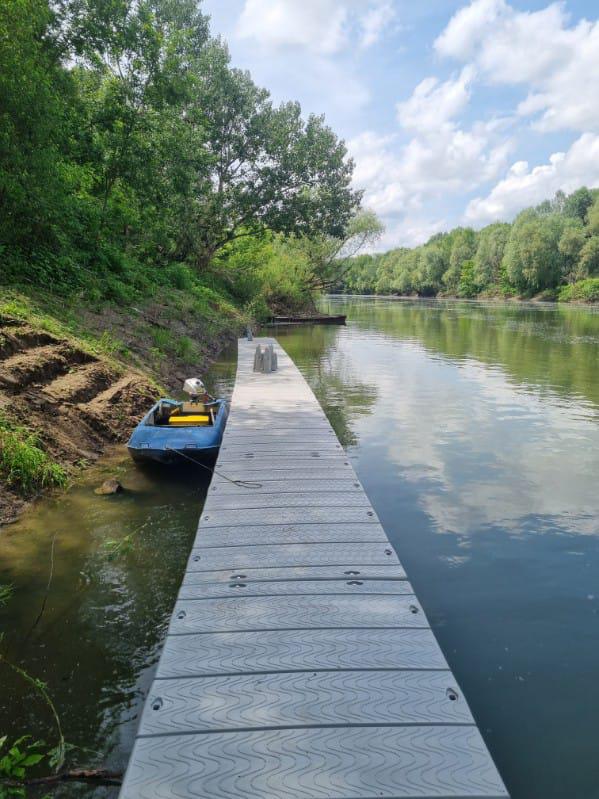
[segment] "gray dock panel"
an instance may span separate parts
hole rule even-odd
[[[127,799],[359,799],[414,797],[506,797],[505,788],[396,554],[315,397],[287,354],[278,345],[279,371],[268,375],[252,372],[254,349],[263,339],[240,343],[237,378],[230,417],[213,479],[173,615],[155,679],[148,696],[120,797]],[[229,481],[251,481],[253,489]]]

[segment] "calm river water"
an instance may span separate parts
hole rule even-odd
[[[582,308],[380,299],[334,298],[324,305],[348,316],[348,326],[301,328],[279,332],[279,338],[311,384],[344,445],[406,569],[514,799],[597,799],[599,793],[598,733],[599,691],[599,312]],[[77,753],[78,761],[122,768],[130,750],[138,712],[155,665],[206,488],[203,473],[139,472],[118,452],[61,499],[44,503],[0,535],[0,582],[14,585],[14,596],[0,612],[6,655],[46,682],[60,712],[68,742],[90,750]],[[0,664],[0,733],[29,733],[52,740],[52,722],[45,708],[18,678]],[[117,472],[129,492],[113,498],[96,497],[92,490],[105,475]],[[211,383],[225,391],[231,388],[235,363],[231,352],[213,368]],[[56,796],[115,796],[115,789],[60,787]],[[115,558],[106,543],[131,535],[131,546]],[[48,578],[54,538],[54,572],[45,608],[37,624]]]

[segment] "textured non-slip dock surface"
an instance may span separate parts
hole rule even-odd
[[[460,689],[446,663],[403,568],[320,406],[293,362],[276,343],[280,369],[271,375],[252,372],[254,348],[270,339],[239,343],[239,364],[231,412],[217,464],[217,470],[231,479],[251,482],[238,486],[217,475],[212,481],[174,611],[155,680],[149,692],[121,794],[122,799],[388,799],[403,797],[503,797],[508,796]]]

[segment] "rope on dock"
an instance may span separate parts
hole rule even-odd
[[[193,463],[200,466],[205,469],[231,483],[232,484],[242,488],[253,489],[258,489],[263,487],[262,483],[256,481],[236,480],[230,478],[217,470],[202,463],[192,458],[180,450],[171,447],[172,450]]]

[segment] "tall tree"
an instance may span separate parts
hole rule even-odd
[[[302,247],[312,267],[311,286],[313,290],[324,290],[330,288],[342,279],[351,266],[352,260],[365,246],[374,244],[380,237],[384,231],[384,227],[373,211],[360,211],[350,219],[345,230],[342,235],[319,234],[301,237]]]
[[[577,279],[583,279],[589,277],[595,277],[599,275],[599,236],[592,236],[586,240],[580,251],[578,263],[576,267],[575,275]]]
[[[37,247],[50,248],[56,244],[57,236],[55,227],[67,212],[69,187],[64,162],[64,138],[68,142],[67,105],[71,89],[68,78],[62,71],[60,63],[61,52],[52,35],[54,17],[44,0],[2,0],[0,20],[0,243],[22,246],[30,253]]]
[[[532,293],[559,285],[564,276],[565,259],[559,251],[558,246],[565,224],[563,216],[556,214],[540,215],[533,210],[523,212],[519,215],[512,226],[503,261],[508,278],[516,288],[523,292]]]
[[[582,223],[586,221],[586,215],[589,208],[593,202],[593,195],[585,185],[579,189],[575,191],[566,198],[563,205],[563,213],[568,216],[578,219]]]
[[[460,278],[463,262],[471,260],[476,250],[476,233],[470,228],[457,228],[451,232],[448,237],[449,251],[449,266],[443,276],[443,282],[446,288],[453,292],[457,292],[460,281]]]
[[[275,232],[309,236],[317,234],[341,236],[360,202],[360,194],[350,188],[353,166],[344,145],[326,125],[321,117],[311,116],[306,120],[302,119],[299,105],[292,102],[274,108],[267,92],[254,84],[248,73],[230,67],[228,49],[219,41],[212,41],[203,51],[200,61],[200,79],[196,99],[197,113],[203,113],[206,135],[204,146],[212,166],[207,180],[199,175],[197,195],[187,208],[186,229],[181,245],[181,254],[191,259],[198,268],[203,268],[220,248],[237,237],[251,235],[268,228]]]
[[[484,228],[479,232],[477,248],[473,261],[473,281],[479,291],[499,282],[500,268],[511,227],[506,223],[494,223]]]

